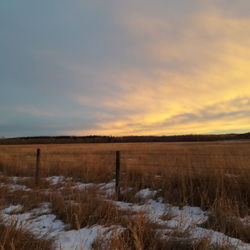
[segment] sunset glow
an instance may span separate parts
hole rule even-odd
[[[250,125],[250,1],[219,0],[205,1],[159,1],[105,1],[105,5],[97,1],[63,1],[57,4],[47,0],[39,3],[32,3],[22,4],[18,1],[1,3],[0,14],[1,39],[0,46],[1,53],[0,84],[0,136],[63,135],[86,135],[90,134],[107,135],[159,135],[249,132]]]

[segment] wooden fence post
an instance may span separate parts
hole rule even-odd
[[[35,176],[35,184],[37,185],[39,184],[40,176],[40,149],[37,149],[36,159],[36,163]]]
[[[120,151],[116,151],[116,181],[115,186],[116,196],[119,201],[120,197]]]

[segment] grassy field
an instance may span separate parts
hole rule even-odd
[[[110,228],[114,226],[122,228],[119,233],[112,229],[108,238],[99,232],[89,248],[94,249],[229,249],[235,247],[230,239],[235,238],[245,243],[250,243],[250,141],[165,143],[128,143],[94,144],[40,145],[0,146],[0,169],[1,173],[0,204],[2,211],[10,206],[16,206],[21,205],[21,210],[12,214],[18,214],[32,211],[45,203],[49,206],[50,212],[66,225],[66,231],[75,230],[81,230],[96,225]],[[34,243],[32,249],[60,249],[53,242],[52,238],[45,236],[39,238],[28,230],[18,227],[16,220],[10,224],[3,217],[0,229],[1,235],[0,248],[5,249],[31,249],[20,246],[20,237],[27,238]],[[168,226],[174,221],[175,211],[187,208],[197,207],[207,215],[202,223],[190,224],[186,227],[180,224],[174,227]],[[121,201],[117,201],[114,193],[115,155],[116,150],[121,152]],[[141,207],[152,205],[154,200],[159,205],[164,205],[164,210],[159,218],[153,220]],[[36,186],[33,178],[35,170],[36,152],[37,147],[41,149],[41,178],[40,185]],[[224,242],[212,239],[214,232],[223,234]],[[199,236],[194,237],[194,230],[203,230],[203,237]],[[147,190],[149,195],[137,195],[143,190]],[[250,249],[250,245],[245,244],[241,249]],[[128,204],[135,209],[125,208]],[[211,232],[210,239],[205,232]],[[103,186],[112,187],[108,190]],[[85,185],[84,190],[79,186]]]

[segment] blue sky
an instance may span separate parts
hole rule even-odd
[[[167,134],[245,132],[250,130],[250,79],[249,75],[250,55],[250,1],[216,0],[187,0],[168,1],[164,0],[148,1],[144,0],[112,1],[57,0],[31,1],[11,1],[3,0],[0,5],[0,136],[73,135],[101,134],[106,135],[160,135]]]

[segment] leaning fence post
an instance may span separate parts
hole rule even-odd
[[[116,181],[115,186],[116,196],[119,201],[120,195],[120,151],[116,151]]]
[[[39,184],[40,174],[40,149],[37,149],[36,159],[36,163],[35,176],[35,184],[37,185]]]

